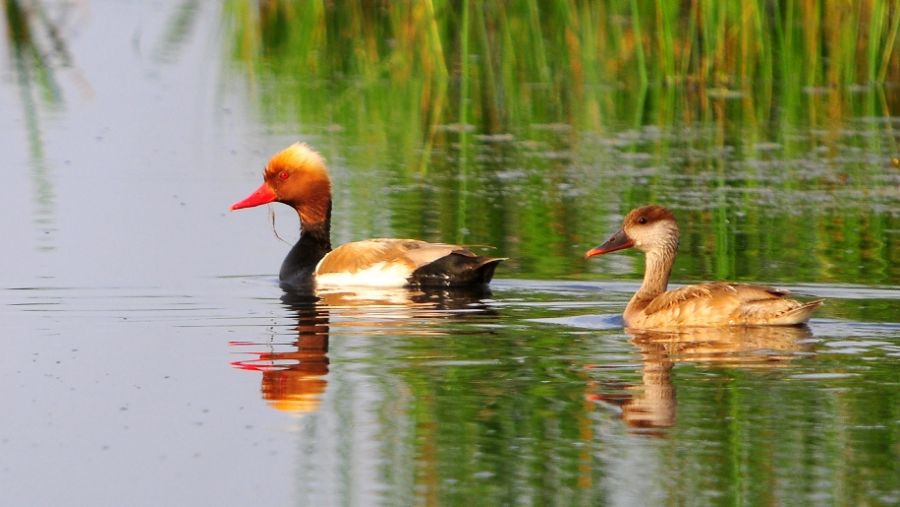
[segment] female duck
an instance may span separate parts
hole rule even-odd
[[[643,283],[626,306],[624,317],[626,327],[637,329],[659,329],[688,326],[773,325],[799,325],[805,323],[823,300],[818,300],[805,303],[786,298],[787,292],[766,286],[724,283],[720,282],[688,286],[667,292],[667,286],[679,242],[679,231],[674,216],[664,208],[652,205],[633,210],[626,217],[622,228],[601,245],[588,251],[584,256],[589,257],[634,247],[646,253],[646,265]]]
[[[310,289],[314,287],[335,286],[399,287],[404,286],[435,287],[476,287],[488,284],[498,263],[505,259],[479,256],[459,245],[436,243],[407,239],[373,239],[348,243],[332,250],[330,240],[330,223],[332,203],[330,179],[321,156],[305,144],[297,143],[276,154],[265,167],[263,184],[247,198],[232,205],[232,211],[274,202],[281,202],[291,206],[297,211],[301,224],[300,238],[282,264],[279,277],[282,287],[289,289]]]

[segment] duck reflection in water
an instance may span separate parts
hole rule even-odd
[[[270,350],[262,352],[250,352],[255,358],[231,362],[232,366],[246,370],[262,372],[261,396],[274,408],[284,411],[302,414],[316,411],[327,386],[326,376],[328,372],[329,315],[326,307],[318,305],[316,297],[286,294],[282,298],[283,305],[296,314],[297,324],[294,329],[297,339],[288,345],[289,350],[283,351],[272,350],[277,344],[270,342],[266,344],[259,343],[235,342],[231,345],[267,346]]]
[[[345,331],[354,327],[389,327],[392,334],[404,334],[403,327],[409,328],[409,332],[422,334],[421,318],[456,318],[473,313],[495,314],[483,300],[491,296],[488,287],[472,288],[418,289],[399,288],[379,290],[318,292],[314,295],[307,292],[286,292],[281,299],[283,305],[296,316],[296,340],[288,344],[249,342],[232,342],[233,346],[265,346],[268,350],[261,352],[249,352],[254,358],[231,362],[234,368],[262,372],[261,397],[275,409],[298,414],[305,414],[317,411],[327,388],[329,365],[328,351],[331,327],[341,328]],[[284,351],[273,350],[279,345],[289,347]],[[330,322],[332,316],[341,319],[336,323]]]
[[[762,326],[758,327],[685,328],[674,331],[627,330],[632,343],[640,349],[643,365],[640,384],[636,385],[608,380],[592,380],[588,386],[588,399],[614,405],[620,409],[622,419],[628,426],[645,434],[663,436],[664,432],[658,430],[674,426],[676,419],[676,394],[672,379],[672,370],[676,363],[690,363],[709,366],[726,365],[730,367],[753,368],[776,368],[789,362],[799,353],[809,349],[806,340],[813,336],[807,326],[789,327]],[[602,374],[603,367],[589,366],[590,375]]]

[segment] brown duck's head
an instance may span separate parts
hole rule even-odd
[[[624,219],[622,228],[602,244],[586,252],[585,257],[590,257],[609,253],[633,247],[645,252],[663,249],[672,247],[677,248],[679,233],[674,216],[666,209],[657,205],[650,205],[632,210]]]
[[[248,197],[232,205],[231,210],[253,207],[273,202],[280,202],[290,205],[299,210],[307,209],[312,212],[329,208],[331,197],[331,186],[330,179],[323,160],[319,154],[304,143],[295,143],[276,154],[270,159],[264,170],[264,183]]]

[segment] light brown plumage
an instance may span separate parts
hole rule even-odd
[[[441,244],[409,239],[400,239],[378,238],[344,244],[334,249],[321,260],[316,269],[316,275],[343,272],[357,272],[372,268],[376,264],[385,262],[405,266],[411,271],[454,252],[464,252],[474,255],[457,245]]]
[[[823,300],[817,300],[805,303],[786,298],[786,291],[760,285],[732,284],[719,282],[687,286],[671,291],[666,291],[679,240],[679,231],[673,215],[667,210],[658,206],[647,206],[634,210],[626,216],[622,229],[616,233],[605,243],[587,252],[587,257],[634,247],[646,253],[646,270],[642,285],[626,306],[624,318],[627,327],[638,329],[661,329],[685,326],[778,325],[796,325],[805,323]]]

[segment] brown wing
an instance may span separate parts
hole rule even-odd
[[[724,324],[747,325],[773,325],[796,324],[806,321],[812,312],[822,301],[803,303],[785,297],[789,292],[765,286],[721,283],[711,283],[685,287],[665,293],[653,299],[643,311],[644,317],[657,321],[685,325],[715,325]]]
[[[766,286],[722,283],[720,282],[687,286],[658,295],[643,311],[648,315],[667,310],[678,305],[685,305],[690,302],[697,303],[706,303],[711,306],[720,306],[724,309],[733,306],[753,301],[776,299],[782,299],[788,292]]]
[[[770,299],[780,299],[785,297],[791,293],[789,291],[766,286],[743,284],[727,284],[721,283],[716,285],[727,285],[733,288],[736,292],[737,297],[743,302]]]
[[[345,244],[333,250],[321,260],[316,270],[317,274],[338,273],[352,273],[368,269],[379,263],[406,267],[411,272],[427,264],[452,253],[461,251],[468,252],[461,247],[456,245],[436,243],[430,243],[418,240],[402,239],[369,239]]]
[[[804,323],[809,319],[814,311],[824,302],[820,299],[804,303],[796,300],[785,298],[773,298],[775,299],[759,300],[753,301],[743,304],[735,315],[735,320],[743,324],[780,325],[794,325]]]
[[[654,298],[644,310],[645,315],[651,315],[655,313],[665,311],[692,300],[711,299],[714,293],[725,292],[730,292],[730,287],[726,284],[701,284],[688,286],[666,292]]]

